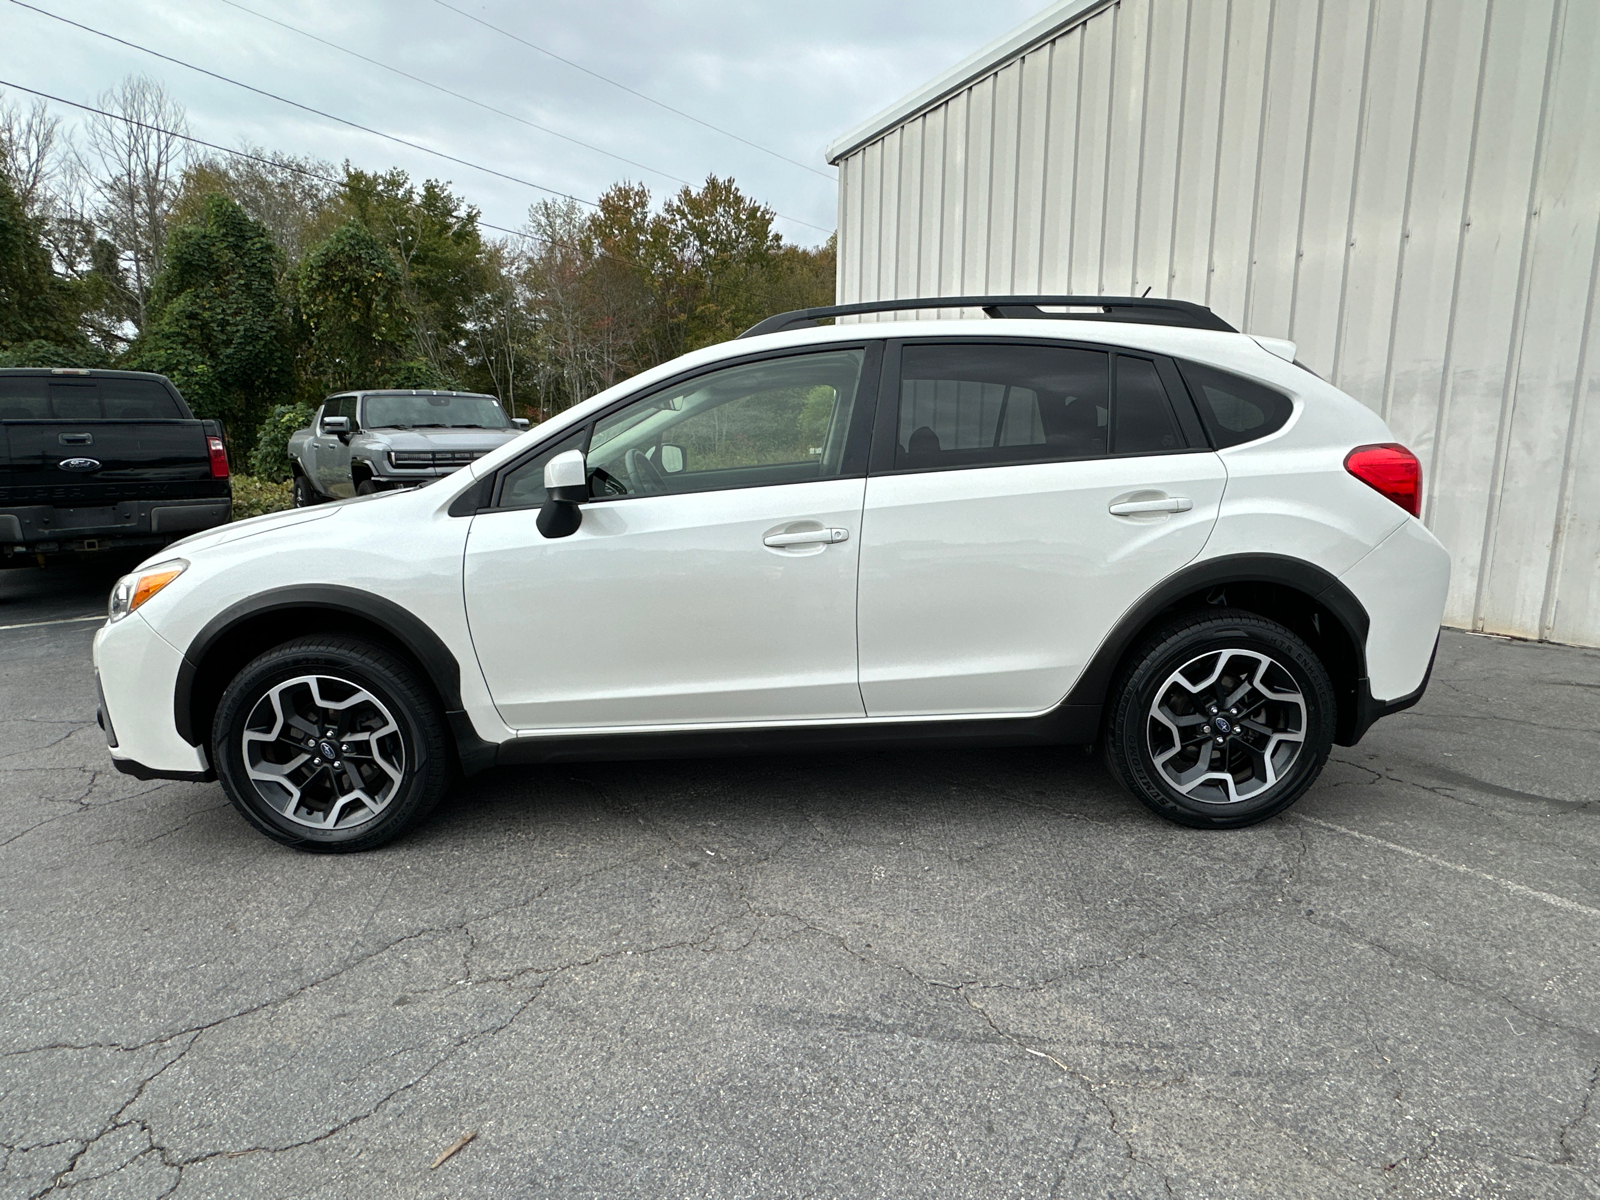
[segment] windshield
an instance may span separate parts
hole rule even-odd
[[[504,429],[510,424],[498,401],[489,396],[479,395],[378,394],[365,397],[362,425],[367,428],[471,428]]]

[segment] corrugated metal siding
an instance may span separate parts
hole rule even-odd
[[[1493,632],[1600,646],[1600,341],[1595,297],[1600,271],[1600,4],[1593,0],[1123,0],[996,68],[841,160],[839,300],[984,292],[1143,293],[1201,300],[1244,330],[1296,340],[1303,361],[1382,414],[1427,467],[1426,519],[1455,558],[1447,622]]]

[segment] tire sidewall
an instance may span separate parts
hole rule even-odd
[[[226,688],[213,723],[212,754],[218,778],[232,802],[256,827],[278,841],[308,849],[362,849],[387,841],[420,815],[419,808],[431,807],[434,778],[442,767],[423,723],[428,718],[407,695],[418,691],[415,681],[402,678],[383,656],[353,654],[335,647],[298,646],[292,643],[266,653],[247,665]],[[340,679],[370,691],[394,716],[404,749],[406,768],[401,787],[377,816],[347,829],[321,830],[302,825],[275,811],[260,797],[244,770],[242,736],[246,719],[266,692],[286,680],[305,674],[318,674]]]
[[[1260,618],[1211,618],[1172,631],[1150,643],[1126,677],[1117,696],[1112,751],[1124,783],[1145,803],[1168,818],[1200,827],[1225,828],[1253,824],[1284,810],[1301,796],[1317,778],[1330,751],[1337,718],[1336,702],[1326,669],[1303,641],[1286,629]],[[1228,649],[1249,650],[1268,655],[1291,674],[1306,703],[1306,739],[1300,753],[1287,774],[1263,794],[1232,804],[1205,803],[1185,796],[1167,781],[1151,757],[1147,729],[1149,710],[1159,688],[1182,665],[1205,654]]]

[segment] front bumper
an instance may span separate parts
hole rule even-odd
[[[118,770],[141,778],[213,779],[205,751],[184,741],[176,729],[173,699],[183,655],[160,636],[138,611],[115,623],[104,626],[95,634],[93,656],[100,690],[103,718],[113,763]]]
[[[164,544],[179,537],[227,523],[231,517],[231,499],[214,497],[202,499],[140,500],[101,505],[62,506],[46,505],[8,506],[0,510],[0,554],[28,554],[101,549],[109,545]]]

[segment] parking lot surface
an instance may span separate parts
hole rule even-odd
[[[140,782],[112,772],[94,716],[90,621],[43,624],[99,612],[114,570],[0,572],[0,1020],[0,1197],[140,1197],[1600,1196],[1600,653],[1447,633],[1428,697],[1331,761],[1322,781],[1290,814],[1241,833],[1189,832],[1148,815],[1081,750],[819,754],[787,758],[585,765],[494,772],[469,781],[420,833],[362,857],[313,856],[270,844],[235,814],[216,785]],[[477,1137],[435,1170],[429,1165],[468,1130]]]

